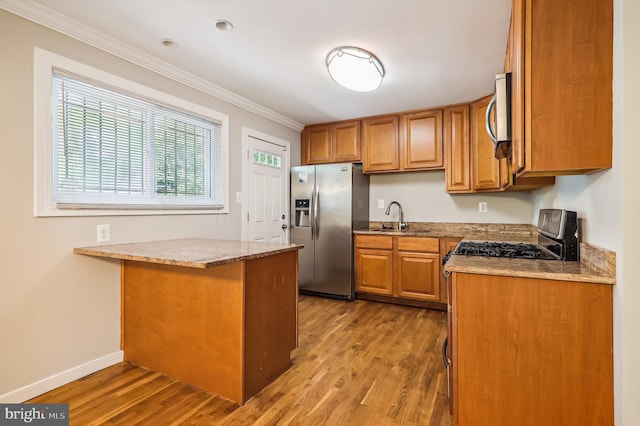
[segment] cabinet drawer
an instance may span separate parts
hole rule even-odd
[[[393,247],[393,237],[389,236],[357,235],[355,241],[356,247],[369,248],[389,249],[390,251]]]
[[[397,247],[398,251],[417,251],[432,252],[439,253],[439,238],[408,237],[398,237],[397,243]]]

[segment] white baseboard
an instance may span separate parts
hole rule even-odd
[[[21,403],[42,394],[61,386],[105,368],[123,361],[123,351],[118,351],[113,353],[71,368],[15,390],[11,391],[0,396],[0,403]]]

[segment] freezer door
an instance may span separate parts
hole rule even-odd
[[[315,166],[296,166],[291,169],[291,181],[290,242],[298,244],[303,244],[304,248],[299,251],[299,288],[302,290],[313,291],[314,275],[314,243],[312,235],[314,227],[313,216],[313,206],[315,175]]]
[[[352,174],[353,164],[327,164],[316,166],[316,195],[315,199],[317,215],[314,219],[315,231],[316,260],[315,265],[315,291],[349,298],[353,297],[352,274]]]

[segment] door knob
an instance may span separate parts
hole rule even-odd
[[[289,227],[288,226],[287,224],[282,224],[282,229],[285,230]]]

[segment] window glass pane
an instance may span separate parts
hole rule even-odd
[[[154,122],[155,182],[157,194],[172,196],[209,196],[209,187],[206,177],[209,171],[208,151],[207,147],[212,143],[212,130],[169,117],[154,115]]]
[[[56,141],[58,149],[58,188],[60,192],[80,192],[142,194],[144,182],[142,172],[144,164],[145,115],[143,109],[128,105],[116,105],[106,97],[101,98],[99,93],[91,93],[91,87],[82,83],[60,80],[57,89],[57,136]]]
[[[253,158],[254,164],[258,164],[277,168],[281,168],[281,156],[275,154],[263,152],[258,150],[254,150]]]
[[[65,76],[54,74],[54,201],[64,206],[68,204],[158,206],[204,206],[208,208],[223,208],[224,201],[222,167],[222,132],[219,124],[138,99]]]

